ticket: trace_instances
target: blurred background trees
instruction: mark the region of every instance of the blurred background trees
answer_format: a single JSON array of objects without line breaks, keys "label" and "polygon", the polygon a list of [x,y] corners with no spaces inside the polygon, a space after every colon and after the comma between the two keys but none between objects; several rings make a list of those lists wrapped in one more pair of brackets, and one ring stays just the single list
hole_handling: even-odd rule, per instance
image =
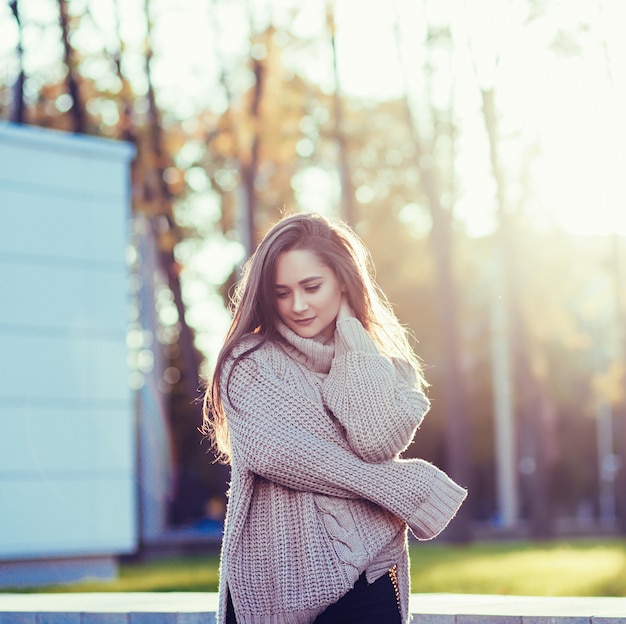
[{"label": "blurred background trees", "polygon": [[[471,490],[469,503],[448,534],[455,540],[469,540],[475,522],[508,531],[526,527],[543,538],[565,527],[626,528],[626,334],[624,185],[617,178],[624,165],[624,89],[614,80],[621,72],[616,25],[621,3],[565,8],[558,0],[464,3],[417,2],[248,0],[11,0],[0,6],[0,115],[5,120],[131,141],[138,150],[132,173],[133,212],[148,217],[158,246],[165,285],[157,300],[161,329],[150,348],[161,348],[169,362],[160,389],[167,394],[178,483],[171,502],[171,523],[185,524],[202,518],[205,501],[224,491],[224,477],[200,443],[200,394],[228,320],[227,299],[242,262],[271,223],[286,211],[313,210],[347,219],[371,249],[379,282],[414,335],[431,385],[432,410],[409,453],[435,461]],[[564,119],[569,134],[544,134],[552,119]],[[581,110],[594,117],[595,123],[584,127]],[[558,72],[571,81],[551,87]],[[132,383],[141,384],[140,364]]]}]

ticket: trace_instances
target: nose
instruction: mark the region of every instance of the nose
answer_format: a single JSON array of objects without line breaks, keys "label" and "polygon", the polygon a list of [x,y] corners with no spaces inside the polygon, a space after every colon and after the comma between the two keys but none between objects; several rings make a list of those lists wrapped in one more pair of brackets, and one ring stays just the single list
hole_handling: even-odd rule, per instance
[{"label": "nose", "polygon": [[306,296],[302,293],[295,291],[293,299],[293,312],[298,313],[304,312],[308,308],[308,304],[306,300]]}]

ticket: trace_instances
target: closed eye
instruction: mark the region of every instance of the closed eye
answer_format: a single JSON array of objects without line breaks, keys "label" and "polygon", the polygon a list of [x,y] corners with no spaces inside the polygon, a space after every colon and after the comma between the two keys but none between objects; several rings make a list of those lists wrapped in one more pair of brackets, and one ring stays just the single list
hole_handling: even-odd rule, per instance
[{"label": "closed eye", "polygon": [[321,284],[317,284],[315,285],[308,286],[304,289],[308,292],[313,292],[319,290]]},{"label": "closed eye", "polygon": [[282,299],[286,298],[289,294],[289,292],[287,291],[278,291],[280,292],[276,292],[276,297],[280,299]]}]

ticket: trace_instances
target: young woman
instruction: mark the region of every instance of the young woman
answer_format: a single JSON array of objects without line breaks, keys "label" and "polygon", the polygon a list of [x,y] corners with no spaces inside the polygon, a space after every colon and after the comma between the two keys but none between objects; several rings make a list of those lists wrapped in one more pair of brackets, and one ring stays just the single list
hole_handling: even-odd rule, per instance
[{"label": "young woman", "polygon": [[397,319],[372,278],[369,255],[356,235],[345,225],[314,214],[299,214],[282,219],[269,231],[246,266],[233,302],[234,316],[216,365],[213,381],[206,398],[206,426],[223,458],[231,462],[231,481],[221,558],[218,623],[258,624],[407,623],[410,591],[407,526],[418,539],[431,539],[446,527],[467,494],[437,467],[423,460],[399,460],[429,407],[419,364]]}]

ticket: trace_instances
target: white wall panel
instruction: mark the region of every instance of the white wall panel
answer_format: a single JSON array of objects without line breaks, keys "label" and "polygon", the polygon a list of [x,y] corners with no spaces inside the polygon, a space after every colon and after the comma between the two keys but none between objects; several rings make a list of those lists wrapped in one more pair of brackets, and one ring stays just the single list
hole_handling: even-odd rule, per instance
[{"label": "white wall panel", "polygon": [[[9,254],[31,262],[48,258],[100,262],[122,267],[125,260],[126,239],[119,234],[125,231],[128,212],[120,210],[115,200],[105,197],[46,191],[29,186],[2,185],[0,180],[0,208],[3,218],[0,234],[0,255]],[[0,144],[0,160],[3,148]]]},{"label": "white wall panel", "polygon": [[132,549],[136,536],[135,526],[128,522],[128,517],[134,513],[134,501],[136,493],[132,484],[125,476],[104,478],[96,478],[89,475],[85,478],[64,478],[14,479],[10,481],[0,481],[0,501],[10,501],[11,505],[3,505],[0,538],[0,550],[5,558],[34,557],[39,556],[44,552],[49,556],[108,552]]},{"label": "white wall panel", "polygon": [[66,266],[60,266],[50,263],[19,263],[0,257],[0,272],[3,290],[12,293],[12,297],[4,297],[0,310],[0,325],[40,328],[58,328],[64,331],[87,330],[118,332],[123,331],[128,317],[128,298],[126,292],[120,288],[120,283],[126,283],[127,275],[122,264],[118,269],[74,263]]},{"label": "white wall panel", "polygon": [[[73,194],[78,193],[95,194],[114,198],[122,205],[127,204],[127,158],[129,151],[127,146],[109,141],[104,141],[90,137],[81,137],[29,127],[19,128],[4,125],[0,143],[0,155],[4,156],[0,170],[0,181],[27,187],[61,191]],[[34,139],[25,141],[23,137],[28,133]]]},{"label": "white wall panel", "polygon": [[128,385],[126,331],[128,315],[127,274],[125,263],[129,209],[129,160],[133,151],[126,145],[104,140],[0,123],[0,298],[0,353],[3,359],[0,380],[0,560],[126,552],[136,544],[136,443],[132,393]]},{"label": "white wall panel", "polygon": [[17,399],[21,397],[26,401],[43,400],[72,400],[97,402],[114,400],[125,401],[129,398],[127,356],[124,336],[118,340],[94,337],[90,335],[78,336],[15,331],[5,334],[0,326],[0,352],[3,358],[10,357],[10,364],[0,377],[0,406],[3,399]]},{"label": "white wall panel", "polygon": [[103,407],[93,403],[56,406],[50,406],[48,402],[34,401],[0,405],[0,432],[12,431],[12,436],[0,435],[0,479],[12,475],[20,478],[37,476],[55,478],[72,473],[99,475],[129,475],[133,474],[134,438],[133,422],[128,419],[129,406]]}]

